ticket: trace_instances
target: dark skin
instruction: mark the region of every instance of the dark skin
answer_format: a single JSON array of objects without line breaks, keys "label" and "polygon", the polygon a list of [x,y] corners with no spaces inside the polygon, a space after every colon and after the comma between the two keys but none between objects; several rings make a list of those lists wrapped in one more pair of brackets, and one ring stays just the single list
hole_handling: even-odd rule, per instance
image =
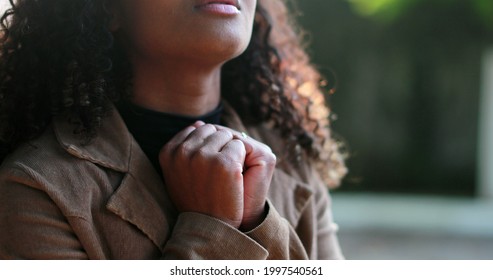
[{"label": "dark skin", "polygon": [[[156,111],[191,116],[203,115],[215,109],[221,100],[220,84],[221,68],[223,64],[241,54],[246,48],[250,40],[255,12],[256,0],[243,0],[229,5],[203,6],[205,2],[200,0],[121,0],[114,3],[115,18],[110,27],[125,47],[133,66],[134,82],[133,103]],[[179,133],[163,147],[159,155],[167,190],[179,212],[196,212],[216,218],[238,229],[248,231],[259,225],[265,217],[266,198],[277,159],[269,147],[251,138],[245,138],[240,133],[229,128],[197,122]]]}]

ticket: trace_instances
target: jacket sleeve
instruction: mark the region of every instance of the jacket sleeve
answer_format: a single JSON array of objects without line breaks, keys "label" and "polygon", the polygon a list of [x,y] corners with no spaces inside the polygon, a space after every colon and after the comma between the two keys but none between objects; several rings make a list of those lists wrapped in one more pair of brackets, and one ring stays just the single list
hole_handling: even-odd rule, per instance
[{"label": "jacket sleeve", "polygon": [[[304,183],[311,193],[308,203],[304,206],[298,218],[291,218],[293,224],[281,216],[271,202],[267,200],[268,214],[264,222],[252,231],[244,233],[214,218],[195,213],[182,213],[179,217],[173,231],[172,236],[164,248],[165,258],[178,259],[201,259],[205,258],[218,259],[343,259],[343,257],[336,234],[339,227],[333,221],[330,196],[328,190],[316,172],[307,165],[308,180]],[[277,183],[282,189],[282,184],[293,184],[301,181],[297,181],[280,171]],[[293,203],[290,207],[296,207]]]},{"label": "jacket sleeve", "polygon": [[254,260],[277,259],[308,259],[302,244],[293,229],[286,220],[282,218],[267,200],[268,213],[264,221],[256,228],[249,232],[244,233],[214,218],[204,215],[196,213],[182,213],[179,217],[177,222],[174,228],[172,236],[164,248],[164,258],[171,259],[250,259]]},{"label": "jacket sleeve", "polygon": [[332,204],[330,195],[328,189],[314,169],[311,169],[312,174],[313,184],[315,188],[314,199],[314,212],[316,215],[316,258],[320,260],[333,259],[344,259],[343,253],[342,253],[337,236],[338,226],[334,221],[332,213]]},{"label": "jacket sleeve", "polygon": [[33,182],[28,182],[27,176],[6,176],[4,172],[0,177],[0,259],[86,259],[88,258],[74,232],[66,219],[55,204],[46,193],[37,189]]}]

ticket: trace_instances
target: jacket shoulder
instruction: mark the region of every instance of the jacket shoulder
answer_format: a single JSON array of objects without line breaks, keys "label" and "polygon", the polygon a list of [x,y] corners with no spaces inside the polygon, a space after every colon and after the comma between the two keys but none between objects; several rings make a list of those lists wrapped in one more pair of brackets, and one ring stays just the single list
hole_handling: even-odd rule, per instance
[{"label": "jacket shoulder", "polygon": [[35,177],[44,177],[51,180],[53,176],[62,177],[58,175],[63,174],[72,168],[76,159],[65,150],[59,143],[51,125],[38,137],[22,144],[5,158],[0,168],[1,179],[2,178],[9,173],[9,170],[17,170],[25,172],[28,175]]},{"label": "jacket shoulder", "polygon": [[[61,146],[51,126],[49,126],[41,136],[28,142],[22,144],[4,159],[0,168],[0,193],[15,195],[15,189],[21,187],[35,189],[49,196],[68,215],[79,215],[88,211],[84,207],[90,207],[90,201],[104,192],[111,193],[114,187],[121,178],[119,174],[104,169],[88,161],[75,157]],[[85,209],[78,209],[77,205]]]}]

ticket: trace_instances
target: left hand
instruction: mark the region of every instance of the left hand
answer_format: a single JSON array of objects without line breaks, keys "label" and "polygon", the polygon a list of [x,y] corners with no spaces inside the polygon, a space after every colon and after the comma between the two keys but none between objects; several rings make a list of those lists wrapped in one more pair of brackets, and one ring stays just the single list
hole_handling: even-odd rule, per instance
[{"label": "left hand", "polygon": [[234,138],[243,142],[246,152],[243,175],[244,181],[244,209],[242,222],[240,228],[244,231],[248,231],[253,229],[261,223],[265,217],[265,205],[268,191],[276,165],[276,157],[270,147],[249,137],[244,137],[241,133],[226,127],[216,125],[217,130],[228,130],[233,134]]}]

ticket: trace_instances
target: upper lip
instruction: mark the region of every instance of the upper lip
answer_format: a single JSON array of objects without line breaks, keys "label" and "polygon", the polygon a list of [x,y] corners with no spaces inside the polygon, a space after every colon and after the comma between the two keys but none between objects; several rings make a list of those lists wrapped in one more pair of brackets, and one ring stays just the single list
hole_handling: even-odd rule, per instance
[{"label": "upper lip", "polygon": [[239,0],[199,0],[196,6],[197,7],[198,7],[210,4],[223,4],[235,6],[236,8],[240,10],[241,8],[239,2]]}]

